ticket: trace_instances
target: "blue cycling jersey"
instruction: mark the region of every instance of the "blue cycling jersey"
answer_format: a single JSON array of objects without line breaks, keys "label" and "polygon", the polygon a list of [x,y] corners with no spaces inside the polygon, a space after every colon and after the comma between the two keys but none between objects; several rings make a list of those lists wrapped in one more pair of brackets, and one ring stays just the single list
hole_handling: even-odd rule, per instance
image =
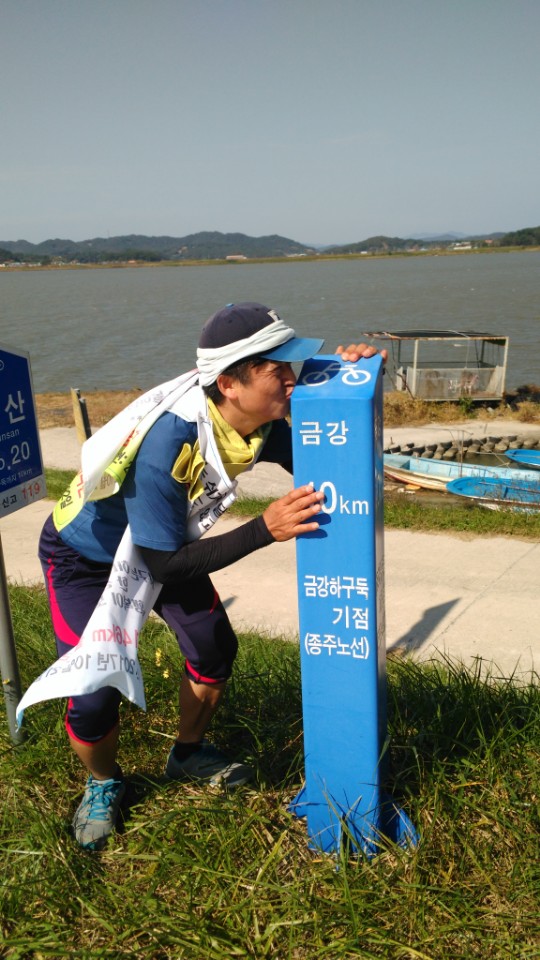
[{"label": "blue cycling jersey", "polygon": [[[170,412],[166,412],[159,418],[146,435],[119,491],[106,499],[87,502],[72,522],[61,530],[60,535],[64,541],[89,560],[111,563],[126,527],[129,522],[133,541],[137,545],[163,551],[175,551],[184,545],[189,504],[186,485],[175,479],[171,472],[180,452],[186,443],[192,447],[198,437],[196,424],[186,421]],[[286,421],[275,422],[259,459],[287,464],[291,459],[291,442],[290,429]]]}]

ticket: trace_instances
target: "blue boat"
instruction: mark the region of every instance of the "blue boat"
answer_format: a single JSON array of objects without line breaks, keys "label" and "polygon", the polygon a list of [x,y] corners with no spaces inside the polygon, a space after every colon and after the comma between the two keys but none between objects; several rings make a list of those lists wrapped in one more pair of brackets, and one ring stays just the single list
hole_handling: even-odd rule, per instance
[{"label": "blue boat", "polygon": [[540,491],[540,471],[493,465],[489,466],[431,459],[401,454],[384,454],[383,460],[384,472],[387,477],[406,484],[433,490],[445,490],[449,482],[460,477],[469,477],[473,478],[492,477],[510,482],[526,480],[537,483]]},{"label": "blue boat", "polygon": [[508,449],[505,454],[509,459],[519,464],[540,470],[540,450],[512,449]]},{"label": "blue boat", "polygon": [[540,484],[526,480],[511,482],[491,477],[477,478],[463,477],[452,481],[448,484],[446,489],[448,493],[469,498],[488,508],[497,510],[502,509],[531,513],[540,511]]}]

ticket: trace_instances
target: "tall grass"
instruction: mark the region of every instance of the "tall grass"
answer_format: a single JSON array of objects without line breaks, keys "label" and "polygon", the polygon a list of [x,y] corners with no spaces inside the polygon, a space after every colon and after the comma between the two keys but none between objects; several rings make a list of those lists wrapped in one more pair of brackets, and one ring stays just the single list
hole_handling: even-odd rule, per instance
[{"label": "tall grass", "polygon": [[496,416],[489,412],[495,408],[498,415],[517,422],[536,423],[540,422],[540,392],[538,387],[533,385],[525,385],[499,403],[476,402],[471,398],[462,397],[460,401],[438,402],[414,398],[406,391],[392,391],[385,393],[383,399],[385,428],[403,426],[417,426],[429,423],[450,423],[466,420],[475,421],[485,427],[487,421],[495,432],[498,428]]},{"label": "tall grass", "polygon": [[[161,774],[176,725],[176,688],[181,667],[174,637],[158,621],[146,626],[141,649],[149,713],[124,704],[121,760],[130,784],[130,803],[122,828],[100,855],[80,850],[69,835],[69,820],[81,794],[84,776],[66,746],[60,702],[51,701],[28,710],[24,745],[12,746],[3,715],[0,732],[0,772],[2,877],[0,881],[1,956],[15,960],[39,960],[46,957],[223,960],[230,958],[274,958],[278,960],[384,958],[527,960],[538,957],[539,913],[538,890],[540,696],[536,684],[522,685],[448,662],[419,665],[409,661],[389,661],[389,715],[391,779],[394,794],[421,832],[420,846],[410,854],[389,846],[373,861],[322,856],[308,850],[304,825],[286,810],[301,782],[303,762],[298,645],[249,635],[241,636],[239,663],[225,703],[215,721],[212,736],[221,747],[254,764],[257,783],[230,796],[193,786],[165,784]],[[26,686],[54,657],[46,602],[42,590],[12,587],[11,600],[23,682]],[[356,746],[341,743],[336,729],[336,748],[347,752]]]}]

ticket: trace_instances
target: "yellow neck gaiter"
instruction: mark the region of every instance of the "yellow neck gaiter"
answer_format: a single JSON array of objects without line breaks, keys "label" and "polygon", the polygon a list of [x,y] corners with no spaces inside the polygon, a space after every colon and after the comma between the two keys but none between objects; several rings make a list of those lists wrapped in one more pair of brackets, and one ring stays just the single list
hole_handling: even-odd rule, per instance
[{"label": "yellow neck gaiter", "polygon": [[[214,438],[221,461],[230,480],[234,479],[255,461],[270,430],[272,424],[264,425],[245,438],[241,437],[235,429],[226,422],[213,402],[208,398],[208,411],[213,427]],[[205,464],[200,452],[198,440],[194,445],[185,444],[172,469],[172,475],[179,482],[189,484],[189,500],[193,502],[204,491],[199,479]]]}]

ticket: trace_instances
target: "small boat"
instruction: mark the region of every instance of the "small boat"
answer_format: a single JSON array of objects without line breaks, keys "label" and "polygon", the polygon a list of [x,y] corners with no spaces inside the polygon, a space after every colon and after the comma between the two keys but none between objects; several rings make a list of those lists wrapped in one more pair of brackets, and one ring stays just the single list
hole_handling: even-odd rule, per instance
[{"label": "small boat", "polygon": [[517,480],[529,480],[538,484],[540,489],[540,473],[534,470],[525,470],[518,468],[498,466],[488,466],[450,461],[445,461],[400,454],[384,454],[383,459],[384,474],[394,480],[419,487],[434,490],[445,490],[449,482],[460,477],[469,477],[478,478],[488,476],[510,481]]},{"label": "small boat", "polygon": [[510,449],[506,451],[505,456],[517,463],[540,470],[540,450],[530,449]]},{"label": "small boat", "polygon": [[446,489],[448,493],[465,497],[476,501],[481,505],[493,510],[506,509],[531,513],[540,511],[540,484],[529,481],[520,481],[510,482],[492,477],[475,478],[463,477],[452,481],[448,484]]}]

